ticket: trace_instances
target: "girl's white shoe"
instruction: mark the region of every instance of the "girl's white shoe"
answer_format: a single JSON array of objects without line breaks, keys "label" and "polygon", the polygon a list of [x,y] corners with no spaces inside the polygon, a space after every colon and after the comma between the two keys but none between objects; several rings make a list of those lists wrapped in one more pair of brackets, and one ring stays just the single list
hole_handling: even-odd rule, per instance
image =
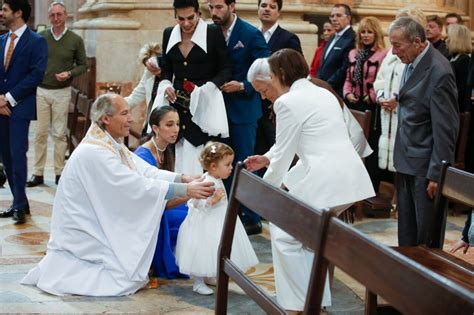
[{"label": "girl's white shoe", "polygon": [[208,287],[205,283],[201,282],[199,283],[195,283],[193,286],[193,291],[199,294],[204,295],[210,295],[214,293],[213,290]]}]

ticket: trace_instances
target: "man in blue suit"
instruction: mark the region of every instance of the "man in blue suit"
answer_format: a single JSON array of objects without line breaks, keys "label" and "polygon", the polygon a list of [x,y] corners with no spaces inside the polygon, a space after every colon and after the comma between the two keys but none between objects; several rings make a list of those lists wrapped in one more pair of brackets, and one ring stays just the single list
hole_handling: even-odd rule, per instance
[{"label": "man in blue suit", "polygon": [[6,171],[8,181],[13,197],[13,202],[10,208],[0,213],[0,217],[12,217],[15,222],[19,224],[25,222],[25,214],[29,214],[29,206],[25,190],[27,171],[28,132],[30,121],[36,119],[36,88],[42,81],[47,64],[47,45],[46,40],[29,29],[26,24],[31,14],[31,7],[27,0],[3,0],[1,16],[4,23],[10,31],[0,37],[0,58],[1,62],[0,69],[0,151]]},{"label": "man in blue suit", "polygon": [[[270,56],[270,51],[260,31],[248,23],[239,18],[235,13],[235,0],[208,0],[209,11],[215,24],[220,25],[226,39],[229,55],[233,63],[232,80],[221,86],[224,96],[228,118],[231,145],[235,152],[237,161],[242,161],[247,157],[254,154],[257,125],[257,121],[262,116],[260,95],[253,88],[250,82],[246,79],[248,70],[255,59],[266,57]],[[242,222],[246,228],[248,234],[261,233],[261,224],[259,216],[247,209],[243,208]]]},{"label": "man in blue suit", "polygon": [[355,33],[351,26],[351,8],[345,4],[336,4],[332,9],[330,17],[331,23],[336,33],[330,37],[330,38],[324,49],[320,68],[318,72],[318,78],[322,80],[327,81],[340,96],[343,97],[342,89],[346,78],[347,69],[349,65],[348,54],[355,46]]},{"label": "man in blue suit", "polygon": [[[278,21],[283,4],[283,0],[258,0],[258,16],[261,23],[260,29],[272,53],[284,48],[290,48],[302,53],[300,40],[297,35],[279,26]],[[255,154],[263,154],[267,152],[275,142],[275,126],[272,120],[273,112],[271,107],[272,103],[268,100],[262,100],[262,116],[259,120],[257,130],[255,150]],[[259,170],[258,174],[262,176],[265,172],[265,170]]]}]

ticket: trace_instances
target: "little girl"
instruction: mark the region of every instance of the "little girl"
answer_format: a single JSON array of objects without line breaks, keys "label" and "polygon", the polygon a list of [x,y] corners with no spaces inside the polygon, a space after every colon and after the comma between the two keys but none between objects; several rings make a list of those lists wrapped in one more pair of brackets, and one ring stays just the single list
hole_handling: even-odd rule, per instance
[{"label": "little girl", "polygon": [[[227,178],[231,175],[234,152],[228,145],[217,142],[208,142],[200,155],[201,166],[208,172],[204,174],[204,181],[214,182],[216,191],[214,195],[205,200],[192,199],[188,200],[188,213],[178,232],[177,244],[175,252],[176,259],[180,272],[192,276],[194,280],[193,291],[203,295],[209,295],[214,292],[204,283],[204,277],[216,277],[218,249],[227,208],[227,197],[222,180]],[[232,250],[231,259],[236,265],[244,271],[257,264],[258,260],[247,235],[239,218],[237,218]]]}]

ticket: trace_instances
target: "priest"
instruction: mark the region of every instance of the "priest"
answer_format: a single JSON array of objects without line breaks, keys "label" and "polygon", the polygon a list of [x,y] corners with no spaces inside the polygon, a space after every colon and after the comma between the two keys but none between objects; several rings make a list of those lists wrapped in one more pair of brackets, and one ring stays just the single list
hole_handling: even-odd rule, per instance
[{"label": "priest", "polygon": [[42,290],[55,295],[119,296],[133,294],[148,283],[148,272],[152,261],[162,214],[167,200],[176,197],[206,198],[213,194],[214,190],[213,184],[196,181],[191,177],[157,169],[147,164],[128,150],[122,142],[123,137],[128,136],[132,119],[127,103],[120,95],[106,94],[99,97],[92,106],[91,111],[92,124],[86,136],[70,157],[61,177],[54,202],[50,238],[48,243],[46,256],[27,274],[22,283],[36,286]]}]

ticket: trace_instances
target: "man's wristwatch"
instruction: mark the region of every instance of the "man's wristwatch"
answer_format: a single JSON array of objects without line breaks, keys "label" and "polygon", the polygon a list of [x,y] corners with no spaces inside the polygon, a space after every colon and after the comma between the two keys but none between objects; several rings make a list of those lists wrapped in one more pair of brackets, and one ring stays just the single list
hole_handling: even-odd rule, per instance
[{"label": "man's wristwatch", "polygon": [[245,87],[243,82],[240,82],[240,91],[242,91],[246,88]]}]

